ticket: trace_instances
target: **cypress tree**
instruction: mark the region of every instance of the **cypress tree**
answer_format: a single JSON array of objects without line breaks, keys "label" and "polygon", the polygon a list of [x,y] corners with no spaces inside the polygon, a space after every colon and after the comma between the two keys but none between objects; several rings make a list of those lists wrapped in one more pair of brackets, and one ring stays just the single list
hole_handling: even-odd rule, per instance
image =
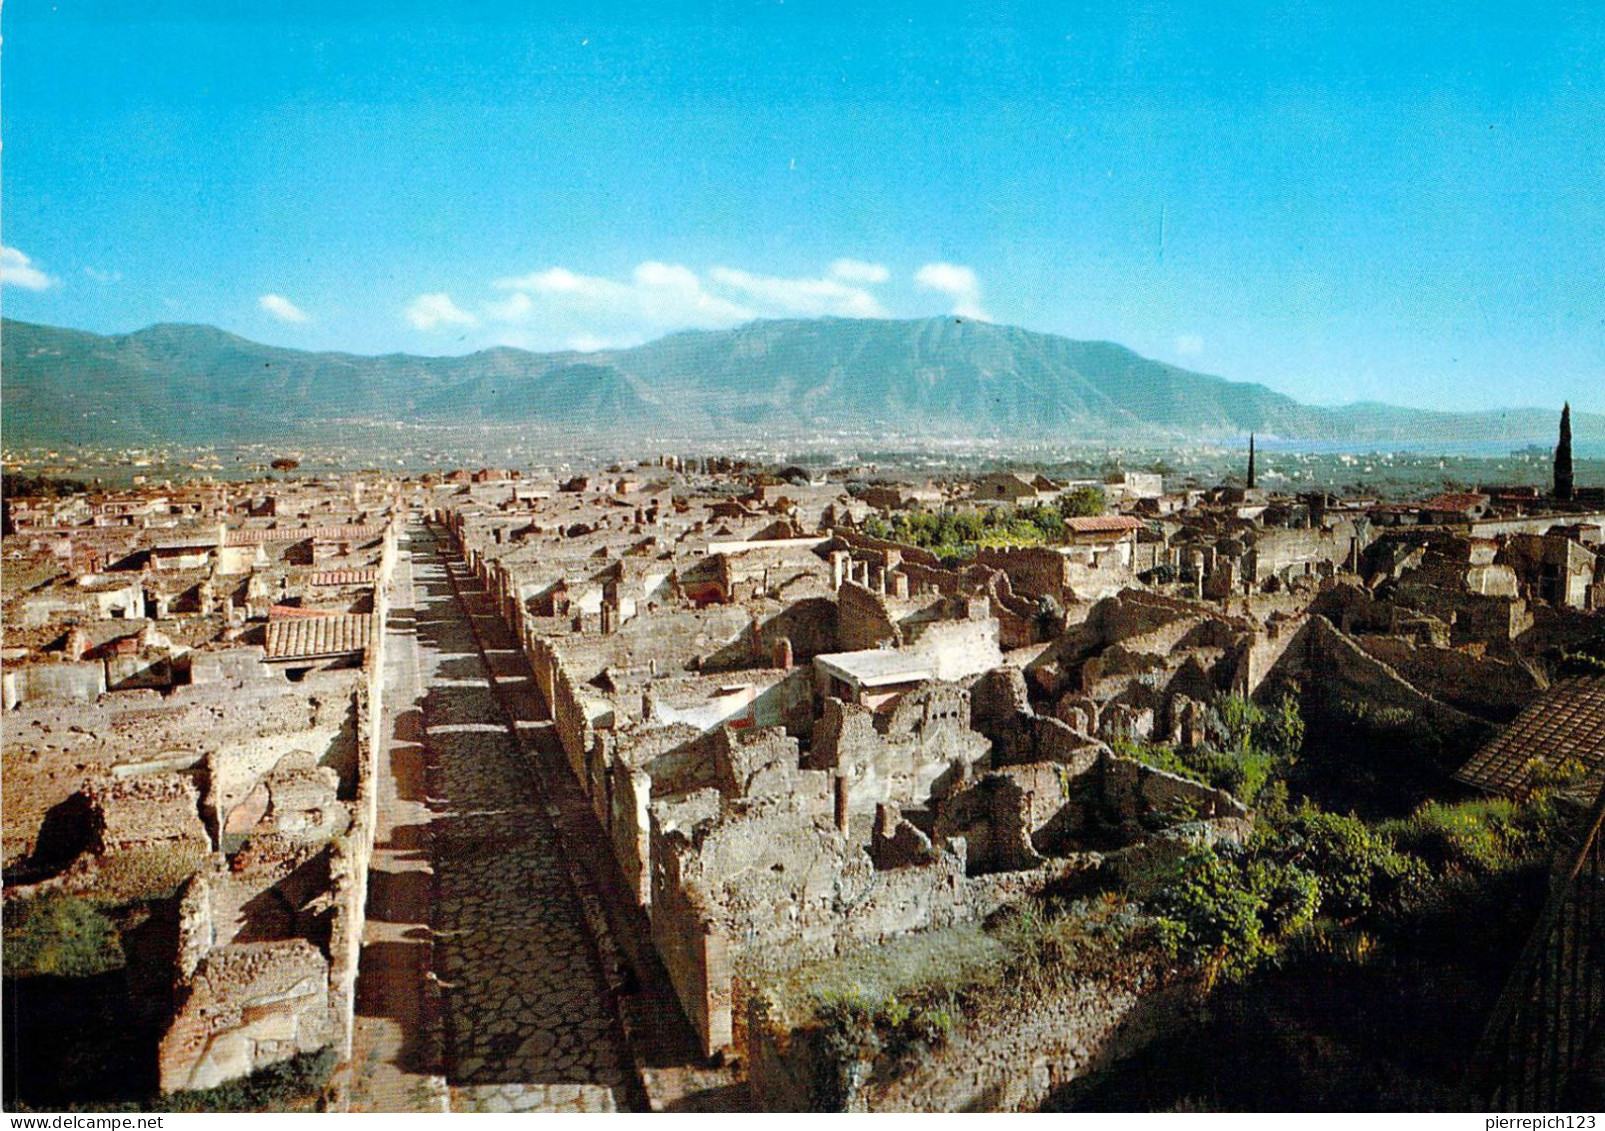
[{"label": "cypress tree", "polygon": [[1555,451],[1554,464],[1554,495],[1557,500],[1568,501],[1573,499],[1574,480],[1573,476],[1572,443],[1569,402],[1564,405],[1560,423],[1559,441]]},{"label": "cypress tree", "polygon": [[1248,456],[1247,477],[1246,485],[1248,490],[1252,490],[1256,488],[1255,436],[1251,431]]}]

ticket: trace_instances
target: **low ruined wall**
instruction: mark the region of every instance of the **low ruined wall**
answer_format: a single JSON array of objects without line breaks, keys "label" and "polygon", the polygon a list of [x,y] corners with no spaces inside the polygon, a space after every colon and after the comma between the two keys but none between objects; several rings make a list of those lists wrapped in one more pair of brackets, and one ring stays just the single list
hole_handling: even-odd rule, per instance
[{"label": "low ruined wall", "polygon": [[1169,813],[1180,807],[1191,807],[1202,819],[1239,818],[1247,815],[1247,808],[1229,793],[1146,765],[1138,761],[1107,754],[1101,761],[1103,799],[1125,820],[1136,820],[1148,812]]},{"label": "low ruined wall", "polygon": [[1070,987],[1025,999],[993,1016],[963,1021],[940,1047],[920,1049],[900,1065],[869,1058],[844,1061],[840,1050],[815,1027],[781,1031],[764,1014],[764,1003],[755,999],[749,1018],[749,1087],[755,1103],[765,1111],[943,1112],[1036,1110],[1059,1090],[1134,1053],[1168,1031],[1192,990],[1187,984],[1164,988],[1140,976],[1123,985],[1092,976]]},{"label": "low ruined wall", "polygon": [[877,552],[883,555],[897,555],[901,560],[931,568],[940,568],[940,559],[930,551],[907,544],[876,538],[850,528],[836,527],[832,532],[835,540],[852,549]]},{"label": "low ruined wall", "polygon": [[88,661],[36,664],[12,668],[4,673],[4,705],[8,710],[34,700],[59,700],[92,702],[107,691],[106,670],[103,661]]},{"label": "low ruined wall", "polygon": [[295,940],[225,946],[210,951],[191,980],[180,989],[180,1004],[158,1050],[159,1084],[162,1092],[211,1088],[299,1054],[319,1050],[338,1039],[338,1007],[332,1004],[328,960],[311,942]]},{"label": "low ruined wall", "polygon": [[1063,604],[1066,598],[1066,557],[1052,549],[1033,548],[995,549],[983,548],[977,552],[976,561],[983,565],[1002,570],[1008,576],[1013,592],[1023,597],[1034,599],[1047,595]]}]

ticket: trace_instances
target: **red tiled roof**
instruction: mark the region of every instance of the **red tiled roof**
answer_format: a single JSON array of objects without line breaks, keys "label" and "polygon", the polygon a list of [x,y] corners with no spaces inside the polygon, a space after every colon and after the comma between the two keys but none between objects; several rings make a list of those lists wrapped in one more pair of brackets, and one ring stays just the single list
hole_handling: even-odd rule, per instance
[{"label": "red tiled roof", "polygon": [[363,652],[367,647],[372,625],[371,614],[337,614],[326,616],[294,617],[270,620],[267,626],[266,655],[267,660],[286,660],[315,658]]},{"label": "red tiled roof", "polygon": [[1065,528],[1074,533],[1113,533],[1137,530],[1142,524],[1139,519],[1124,515],[1088,516],[1068,518],[1064,520]]},{"label": "red tiled roof", "polygon": [[309,583],[316,586],[361,585],[373,585],[378,578],[378,568],[364,568],[362,569],[353,569],[318,571],[311,574],[308,578]]},{"label": "red tiled roof", "polygon": [[1497,737],[1481,749],[1454,775],[1456,779],[1485,791],[1520,798],[1529,790],[1529,780],[1540,757],[1552,764],[1567,758],[1577,758],[1588,769],[1591,780],[1605,774],[1605,676],[1588,676],[1560,683],[1525,711]]},{"label": "red tiled roof", "polygon": [[353,524],[347,525],[313,526],[286,528],[251,528],[226,531],[225,545],[230,546],[258,545],[266,542],[295,541],[310,538],[325,540],[361,540],[376,537],[381,533],[383,528],[376,524]]},{"label": "red tiled roof", "polygon": [[1489,496],[1477,493],[1450,493],[1437,496],[1422,504],[1424,509],[1435,511],[1464,511],[1489,503]]},{"label": "red tiled roof", "polygon": [[288,618],[324,617],[338,615],[344,615],[332,610],[305,608],[298,606],[275,604],[269,607],[269,620]]}]

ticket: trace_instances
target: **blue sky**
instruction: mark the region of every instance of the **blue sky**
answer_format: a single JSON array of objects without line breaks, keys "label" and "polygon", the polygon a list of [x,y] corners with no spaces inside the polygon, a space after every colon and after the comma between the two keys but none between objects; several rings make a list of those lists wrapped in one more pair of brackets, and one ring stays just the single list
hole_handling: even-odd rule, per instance
[{"label": "blue sky", "polygon": [[9,0],[4,9],[3,305],[7,316],[117,333],[158,321],[205,321],[256,339],[301,348],[459,353],[498,343],[544,348],[634,343],[675,329],[778,316],[926,316],[955,311],[1075,337],[1116,340],[1147,355],[1327,404],[1369,399],[1440,408],[1555,403],[1605,409],[1605,4],[1440,3],[829,5],[794,0],[700,5],[325,3],[255,5],[256,19],[214,14],[244,4]]}]

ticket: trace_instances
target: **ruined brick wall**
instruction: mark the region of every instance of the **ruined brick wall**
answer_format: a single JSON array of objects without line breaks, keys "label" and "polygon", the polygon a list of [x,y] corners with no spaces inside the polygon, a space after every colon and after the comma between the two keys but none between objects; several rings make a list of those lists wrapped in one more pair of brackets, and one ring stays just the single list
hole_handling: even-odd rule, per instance
[{"label": "ruined brick wall", "polygon": [[966,589],[962,572],[923,564],[905,559],[898,568],[900,572],[909,576],[911,591],[918,593],[938,592],[945,596],[956,596]]},{"label": "ruined brick wall", "polygon": [[1141,762],[1112,755],[1104,755],[1100,760],[1101,788],[1104,801],[1134,833],[1140,830],[1143,817],[1148,814],[1171,815],[1182,809],[1191,809],[1197,819],[1241,818],[1247,816],[1247,808],[1229,793],[1146,765]]},{"label": "ruined brick wall", "polygon": [[9,665],[4,674],[4,709],[11,710],[29,701],[64,701],[93,702],[107,690],[104,661],[86,661],[30,664],[22,666]]},{"label": "ruined brick wall", "polygon": [[1257,534],[1252,553],[1254,582],[1261,582],[1272,575],[1285,576],[1314,572],[1320,565],[1344,569],[1367,544],[1366,537],[1350,522],[1340,522],[1331,529],[1274,527],[1263,529]]},{"label": "ruined brick wall", "polygon": [[1395,711],[1449,748],[1471,751],[1491,737],[1493,727],[1430,696],[1404,678],[1396,669],[1368,653],[1352,638],[1339,631],[1323,616],[1312,616],[1302,636],[1306,646],[1301,649],[1289,649],[1272,674],[1289,676],[1305,687],[1305,705],[1317,721],[1325,711],[1340,707],[1346,702],[1362,702],[1375,711]]},{"label": "ruined brick wall", "polygon": [[[727,931],[717,919],[704,891],[685,872],[687,864],[693,863],[696,851],[685,831],[665,824],[661,811],[652,810],[651,929],[653,942],[680,1002],[707,1055],[732,1046],[734,1033]],[[710,804],[717,805],[716,793]]]},{"label": "ruined brick wall", "polygon": [[925,549],[906,544],[875,538],[856,530],[844,527],[835,527],[832,532],[835,542],[841,543],[830,548],[844,548],[879,553],[885,561],[885,555],[895,554],[904,562],[936,569],[940,569],[941,561],[935,554]]},{"label": "ruined brick wall", "polygon": [[1007,575],[1014,592],[1025,598],[1033,599],[1046,595],[1063,604],[1067,596],[1067,561],[1066,556],[1052,549],[1036,547],[996,549],[983,548],[977,552],[976,561],[982,565],[1001,570]]},{"label": "ruined brick wall", "polygon": [[903,641],[903,634],[888,612],[884,598],[856,582],[845,581],[838,593],[838,637],[842,651],[854,651],[875,648],[885,644],[900,646]]},{"label": "ruined brick wall", "polygon": [[191,981],[181,987],[176,1014],[158,1049],[159,1084],[162,1092],[211,1088],[294,1056],[325,1047],[338,1038],[338,1010],[330,1001],[329,961],[310,942],[301,939],[217,947],[205,956]]},{"label": "ruined brick wall", "polygon": [[[361,681],[355,692],[356,765],[350,827],[332,842],[329,868],[331,917],[327,961],[327,1002],[333,1030],[328,1039],[337,1046],[343,1076],[349,1070],[355,1027],[356,986],[366,918],[369,872],[378,817],[379,765],[387,737],[384,731],[384,691],[391,589],[398,556],[398,526],[394,520],[386,527],[375,585],[373,614]],[[315,1039],[317,1010],[321,1009],[314,994],[305,1006],[314,1016],[295,1021],[296,1052]]]},{"label": "ruined brick wall", "polygon": [[969,696],[960,686],[930,683],[902,697],[883,734],[867,707],[826,699],[806,762],[807,768],[826,771],[847,781],[850,812],[857,814],[873,813],[877,804],[886,802],[922,806],[928,803],[937,784],[966,774],[989,754],[990,744],[986,737],[969,729]]},{"label": "ruined brick wall", "polygon": [[984,616],[974,619],[935,621],[926,626],[914,646],[916,652],[931,661],[936,679],[947,681],[958,681],[971,678],[998,666],[1002,661],[1000,627],[996,617]]}]

